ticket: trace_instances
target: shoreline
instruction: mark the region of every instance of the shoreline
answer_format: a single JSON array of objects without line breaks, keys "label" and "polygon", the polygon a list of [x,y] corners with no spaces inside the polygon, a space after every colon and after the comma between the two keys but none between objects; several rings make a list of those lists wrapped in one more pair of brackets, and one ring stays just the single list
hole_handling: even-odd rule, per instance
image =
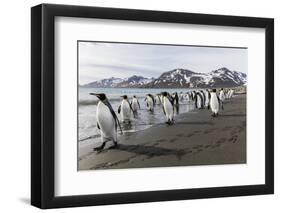
[{"label": "shoreline", "polygon": [[78,171],[84,170],[99,169],[141,168],[156,167],[203,165],[236,164],[246,163],[246,95],[240,94],[224,102],[224,110],[219,112],[219,116],[215,118],[211,117],[211,111],[206,109],[199,110],[195,110],[177,115],[175,119],[175,124],[171,126],[164,124],[157,124],[147,129],[136,132],[123,135],[118,138],[119,147],[112,149],[106,149],[112,144],[108,144],[104,150],[99,153],[92,151],[94,146],[91,142],[91,139],[87,140],[82,144],[78,144],[79,149],[78,166]]}]

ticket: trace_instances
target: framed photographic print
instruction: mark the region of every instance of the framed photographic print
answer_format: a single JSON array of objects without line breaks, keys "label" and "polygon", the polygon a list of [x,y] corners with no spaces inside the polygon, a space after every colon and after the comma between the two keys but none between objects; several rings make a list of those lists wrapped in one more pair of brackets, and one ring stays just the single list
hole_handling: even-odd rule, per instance
[{"label": "framed photographic print", "polygon": [[32,109],[31,204],[41,208],[51,208],[98,205],[176,200],[266,194],[273,194],[274,188],[274,20],[269,18],[244,17],[170,12],[43,4],[31,8],[31,55]]}]

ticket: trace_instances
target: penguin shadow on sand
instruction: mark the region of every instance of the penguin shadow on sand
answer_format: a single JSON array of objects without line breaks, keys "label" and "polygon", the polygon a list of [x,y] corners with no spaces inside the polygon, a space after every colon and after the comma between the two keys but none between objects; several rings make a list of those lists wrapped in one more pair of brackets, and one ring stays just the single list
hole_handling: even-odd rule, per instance
[{"label": "penguin shadow on sand", "polygon": [[129,152],[139,155],[144,155],[148,157],[148,158],[157,157],[161,156],[174,155],[178,157],[182,157],[181,156],[186,154],[187,153],[183,150],[180,150],[170,149],[159,147],[144,145],[130,145],[120,144],[114,149],[119,150]]},{"label": "penguin shadow on sand", "polygon": [[247,114],[240,113],[238,114],[221,114],[218,116],[223,117],[245,117],[246,115]]}]

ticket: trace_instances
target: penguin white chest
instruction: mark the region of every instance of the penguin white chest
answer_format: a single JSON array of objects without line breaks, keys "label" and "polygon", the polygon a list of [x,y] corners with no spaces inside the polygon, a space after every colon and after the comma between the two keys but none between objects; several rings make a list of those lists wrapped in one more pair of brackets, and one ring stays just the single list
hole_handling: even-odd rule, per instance
[{"label": "penguin white chest", "polygon": [[97,122],[100,127],[100,130],[104,137],[113,138],[116,131],[115,128],[115,122],[116,122],[109,109],[104,103],[100,102],[99,101],[97,108],[96,114]]},{"label": "penguin white chest", "polygon": [[132,108],[135,112],[138,108],[138,103],[136,98],[133,98],[132,103]]},{"label": "penguin white chest", "polygon": [[219,104],[218,99],[216,93],[211,93],[210,105],[212,112],[217,113],[219,110]]},{"label": "penguin white chest", "polygon": [[225,95],[223,91],[220,91],[219,97],[221,101],[224,101],[225,99]]},{"label": "penguin white chest", "polygon": [[202,100],[200,95],[197,95],[197,107],[200,108],[202,107]]},{"label": "penguin white chest", "polygon": [[131,115],[131,111],[130,106],[127,100],[122,100],[121,107],[121,118],[124,122],[124,120],[129,120]]},{"label": "penguin white chest", "polygon": [[149,95],[147,98],[148,107],[149,109],[153,109],[153,100]]},{"label": "penguin white chest", "polygon": [[205,92],[205,96],[206,98],[205,102],[205,106],[208,106],[209,102],[209,97],[208,92]]},{"label": "penguin white chest", "polygon": [[168,119],[172,119],[173,117],[173,106],[167,97],[164,97],[163,100],[163,105],[166,115],[166,116]]}]

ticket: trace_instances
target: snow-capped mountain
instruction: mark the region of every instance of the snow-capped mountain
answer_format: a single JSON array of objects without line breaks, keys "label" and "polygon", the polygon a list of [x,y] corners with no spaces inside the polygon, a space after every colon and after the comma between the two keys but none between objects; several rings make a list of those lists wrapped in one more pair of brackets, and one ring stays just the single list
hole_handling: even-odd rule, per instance
[{"label": "snow-capped mountain", "polygon": [[83,87],[104,88],[112,87],[123,88],[131,87],[136,88],[202,88],[225,87],[235,87],[245,85],[247,82],[247,75],[244,73],[236,71],[231,71],[224,67],[219,69],[212,71],[208,73],[199,73],[195,72],[185,69],[178,68],[167,72],[162,73],[158,78],[147,78],[140,76],[135,75],[128,78],[123,79],[119,78],[113,78],[105,79],[98,81],[92,82],[83,86]]},{"label": "snow-capped mountain", "polygon": [[95,81],[84,85],[82,85],[82,87],[93,88],[108,88],[117,87],[115,86],[125,80],[121,78],[110,77],[112,78],[104,79],[99,81]]},{"label": "snow-capped mountain", "polygon": [[140,87],[149,83],[155,79],[151,78],[147,78],[140,76],[138,76],[134,75],[130,77],[125,79],[121,82],[117,84],[117,87],[127,88],[128,87]]},{"label": "snow-capped mountain", "polygon": [[144,87],[161,88],[201,88],[224,87],[233,87],[240,86],[246,84],[247,80],[247,75],[243,73],[235,71],[231,71],[226,68],[220,68],[220,69],[212,71],[208,73],[197,73],[189,70],[183,69],[175,69],[164,73],[158,78],[146,85]]},{"label": "snow-capped mountain", "polygon": [[123,78],[119,78],[111,77],[113,78],[104,79],[99,81],[95,81],[84,85],[82,85],[82,87],[93,88],[115,88],[113,87],[119,88],[136,87],[140,87],[147,84],[153,80],[155,79],[153,78],[147,78],[140,76],[133,75],[132,77],[121,79]]}]

